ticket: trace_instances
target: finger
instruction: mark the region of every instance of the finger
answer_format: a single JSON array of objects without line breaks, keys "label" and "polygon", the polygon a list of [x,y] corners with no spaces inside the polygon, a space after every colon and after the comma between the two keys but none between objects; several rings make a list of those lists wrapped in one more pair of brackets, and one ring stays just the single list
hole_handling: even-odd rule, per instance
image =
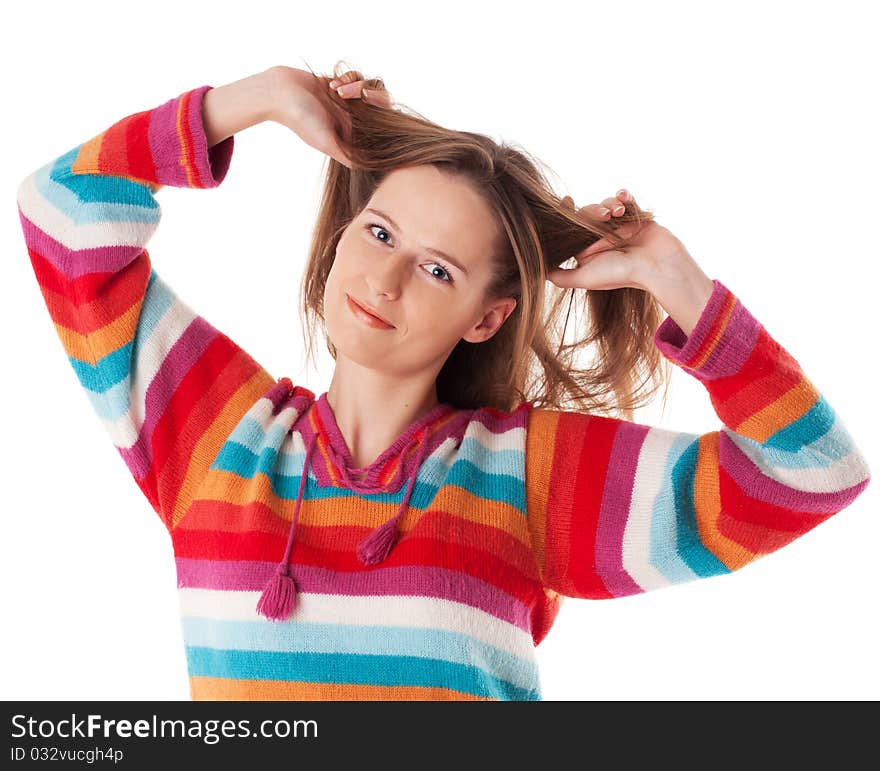
[{"label": "finger", "polygon": [[346,82],[339,86],[336,90],[339,95],[344,98],[356,97],[360,97],[365,80],[361,80]]},{"label": "finger", "polygon": [[575,210],[574,202],[571,196],[567,195],[560,201],[561,206]]},{"label": "finger", "polygon": [[608,209],[612,215],[618,216],[624,213],[625,207],[619,198],[615,197],[610,197],[602,200],[602,206]]},{"label": "finger", "polygon": [[361,98],[374,104],[381,104],[386,106],[390,106],[391,102],[390,94],[385,90],[365,87],[366,80],[361,80],[339,86],[337,93],[343,98]]},{"label": "finger", "polygon": [[331,87],[336,88],[341,85],[351,83],[358,80],[362,80],[363,76],[360,72],[353,70],[344,73],[330,82]]},{"label": "finger", "polygon": [[548,272],[547,279],[557,286],[563,288],[569,288],[577,286],[578,281],[575,275],[577,272],[577,268],[571,268],[567,269],[557,268]]},{"label": "finger", "polygon": [[603,204],[590,204],[583,207],[579,211],[586,211],[589,215],[598,220],[609,219],[611,215],[609,209]]}]

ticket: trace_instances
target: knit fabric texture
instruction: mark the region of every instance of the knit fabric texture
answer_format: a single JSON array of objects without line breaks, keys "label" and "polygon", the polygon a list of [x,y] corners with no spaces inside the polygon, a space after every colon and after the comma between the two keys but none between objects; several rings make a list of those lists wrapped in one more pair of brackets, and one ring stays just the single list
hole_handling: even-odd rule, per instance
[{"label": "knit fabric texture", "polygon": [[[325,397],[270,372],[181,300],[154,270],[146,245],[161,220],[156,195],[162,187],[214,188],[222,183],[232,159],[233,136],[208,149],[201,106],[209,86],[200,86],[149,110],[129,115],[33,172],[18,185],[17,204],[28,252],[46,306],[77,379],[134,479],[169,533],[176,564],[182,632],[193,700],[540,700],[541,688],[534,650],[552,627],[564,598],[617,598],[734,571],[791,542],[851,503],[869,483],[869,468],[840,418],[798,365],[719,279],[690,337],[668,316],[656,330],[654,341],[664,356],[702,383],[721,422],[719,430],[691,434],[583,413],[537,408],[525,401],[509,412],[489,408],[459,409],[445,403],[417,421],[358,477],[368,486],[358,489],[341,432]],[[256,611],[257,601],[282,559],[291,534],[289,573],[298,595],[288,618],[270,620]],[[395,545],[380,562],[366,566],[357,556],[358,543],[402,508]],[[297,495],[301,498],[294,536],[291,519]],[[409,500],[402,506],[411,474],[416,476]]]}]

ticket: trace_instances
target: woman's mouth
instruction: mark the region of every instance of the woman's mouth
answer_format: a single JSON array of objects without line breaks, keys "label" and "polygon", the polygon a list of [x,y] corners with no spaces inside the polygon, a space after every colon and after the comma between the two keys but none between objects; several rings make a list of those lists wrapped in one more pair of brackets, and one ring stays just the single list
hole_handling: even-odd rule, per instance
[{"label": "woman's mouth", "polygon": [[353,315],[369,326],[379,329],[391,329],[396,328],[392,325],[388,324],[379,318],[375,316],[359,305],[346,293],[347,303]]}]

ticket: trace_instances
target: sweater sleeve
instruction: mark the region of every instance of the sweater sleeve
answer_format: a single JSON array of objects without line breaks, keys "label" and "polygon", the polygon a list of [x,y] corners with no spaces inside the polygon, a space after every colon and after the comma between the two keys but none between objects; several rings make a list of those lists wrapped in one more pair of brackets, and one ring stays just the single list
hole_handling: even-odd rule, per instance
[{"label": "sweater sleeve", "polygon": [[664,356],[702,382],[723,425],[719,430],[701,434],[677,432],[614,418],[530,407],[526,458],[527,515],[534,551],[546,593],[581,598],[616,598],[701,578],[729,573],[787,544],[850,504],[868,486],[869,468],[837,413],[801,370],[797,362],[768,333],[726,286],[714,279],[714,289],[689,338],[670,316],[657,329],[653,340]]},{"label": "sweater sleeve", "polygon": [[249,355],[185,304],[153,269],[146,246],[162,216],[155,195],[163,187],[216,188],[226,175],[233,151],[233,136],[208,149],[203,122],[202,101],[210,86],[200,86],[151,109],[126,116],[96,136],[37,169],[18,184],[17,205],[26,245],[42,296],[76,377],[136,482],[170,533],[183,515],[226,437],[247,409],[275,383],[272,377]]}]

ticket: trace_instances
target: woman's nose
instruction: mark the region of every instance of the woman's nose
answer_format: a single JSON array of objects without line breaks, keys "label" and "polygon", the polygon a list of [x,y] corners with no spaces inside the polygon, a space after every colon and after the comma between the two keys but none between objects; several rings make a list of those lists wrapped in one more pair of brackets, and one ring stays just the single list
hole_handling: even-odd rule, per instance
[{"label": "woman's nose", "polygon": [[397,296],[403,281],[406,264],[403,259],[396,256],[392,256],[376,262],[367,274],[367,280],[372,290],[392,297]]}]

